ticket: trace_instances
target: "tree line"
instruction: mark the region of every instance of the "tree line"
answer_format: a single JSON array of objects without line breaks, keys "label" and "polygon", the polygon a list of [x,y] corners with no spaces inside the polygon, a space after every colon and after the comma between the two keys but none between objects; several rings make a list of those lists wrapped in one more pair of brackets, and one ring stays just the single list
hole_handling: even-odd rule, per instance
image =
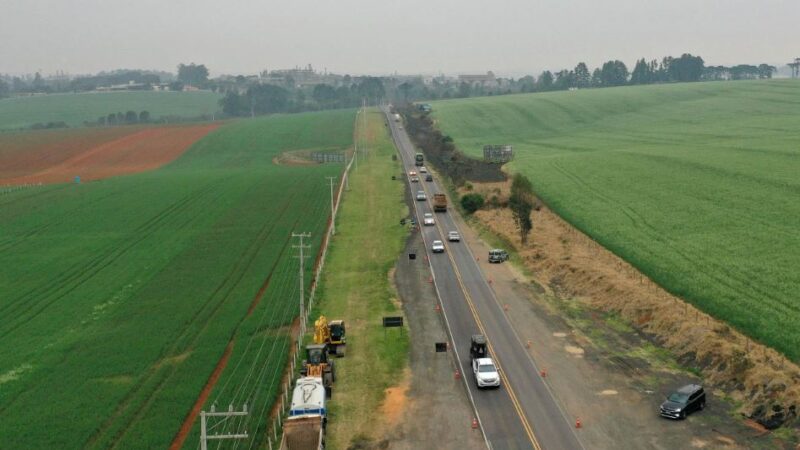
[{"label": "tree line", "polygon": [[252,116],[265,114],[351,107],[360,106],[364,99],[372,105],[387,95],[381,78],[368,76],[359,78],[349,84],[344,84],[337,87],[326,84],[316,84],[310,91],[310,96],[301,87],[286,87],[273,84],[253,84],[242,90],[230,88],[219,102],[224,114],[231,116]]},{"label": "tree line", "polygon": [[125,113],[120,112],[114,113],[110,113],[105,116],[100,116],[95,123],[90,125],[105,126],[126,125],[130,124],[149,123],[151,122],[151,117],[149,112],[145,110],[138,113],[132,110],[130,110]]}]

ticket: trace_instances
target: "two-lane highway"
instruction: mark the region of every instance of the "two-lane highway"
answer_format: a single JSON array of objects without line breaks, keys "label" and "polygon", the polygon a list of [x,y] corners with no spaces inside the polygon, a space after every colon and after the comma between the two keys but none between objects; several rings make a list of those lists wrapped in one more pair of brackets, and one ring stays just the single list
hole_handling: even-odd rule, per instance
[{"label": "two-lane highway", "polygon": [[[434,193],[445,193],[438,181],[426,182],[423,173],[418,183],[410,183],[414,199],[418,190],[426,192],[428,201],[415,201],[416,216],[421,229],[442,309],[462,373],[488,443],[492,449],[521,449],[574,450],[582,448],[570,421],[560,407],[546,383],[540,377],[535,363],[509,321],[504,310],[466,243],[447,242],[447,232],[459,230],[450,214],[457,214],[451,206],[446,213],[434,213],[430,203]],[[502,387],[497,390],[478,390],[473,380],[469,353],[470,339],[473,334],[484,334],[488,340],[491,354],[500,369]],[[420,169],[414,165],[414,147],[402,127],[385,111],[395,143],[400,153],[406,172]],[[433,254],[430,249],[431,242],[438,239],[445,243],[445,254]],[[424,213],[433,213],[436,223],[432,226],[422,226]]]}]

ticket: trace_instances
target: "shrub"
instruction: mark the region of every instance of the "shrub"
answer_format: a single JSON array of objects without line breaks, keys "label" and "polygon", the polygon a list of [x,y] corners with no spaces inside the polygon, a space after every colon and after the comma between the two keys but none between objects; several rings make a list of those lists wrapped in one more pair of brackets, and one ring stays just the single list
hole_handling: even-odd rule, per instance
[{"label": "shrub", "polygon": [[479,209],[484,205],[484,199],[482,195],[475,193],[471,193],[465,195],[461,197],[461,204],[463,208],[468,214],[472,214]]}]

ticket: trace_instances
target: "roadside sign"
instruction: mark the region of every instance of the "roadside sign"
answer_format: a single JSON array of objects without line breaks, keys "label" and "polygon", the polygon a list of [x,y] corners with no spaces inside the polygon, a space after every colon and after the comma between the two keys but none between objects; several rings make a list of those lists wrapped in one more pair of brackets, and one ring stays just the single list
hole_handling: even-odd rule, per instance
[{"label": "roadside sign", "polygon": [[436,343],[435,344],[435,350],[437,353],[442,352],[447,352],[447,347],[448,347],[446,342],[438,342]]},{"label": "roadside sign", "polygon": [[401,316],[389,316],[387,317],[383,317],[383,326],[387,328],[390,327],[402,327],[404,322],[404,318]]}]

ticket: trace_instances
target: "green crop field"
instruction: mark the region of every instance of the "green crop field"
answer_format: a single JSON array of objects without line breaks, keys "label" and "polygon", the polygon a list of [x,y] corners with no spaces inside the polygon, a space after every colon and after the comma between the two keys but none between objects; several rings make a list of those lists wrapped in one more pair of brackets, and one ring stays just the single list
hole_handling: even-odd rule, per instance
[{"label": "green crop field", "polygon": [[144,110],[149,111],[153,120],[163,116],[195,117],[212,114],[220,110],[218,103],[221,96],[211,92],[169,92],[136,91],[126,92],[64,94],[41,95],[9,98],[0,100],[0,130],[25,128],[36,123],[42,123],[63,121],[70,126],[82,126],[84,121],[95,122],[101,116],[106,116],[110,113],[133,111],[139,112]]},{"label": "green crop field", "polygon": [[[159,170],[88,183],[34,187],[0,195],[0,392],[0,440],[2,448],[39,449],[66,448],[168,448],[231,341],[230,357],[205,407],[249,404],[248,430],[256,441],[265,423],[265,415],[276,394],[282,370],[288,356],[289,326],[298,311],[298,264],[290,237],[292,231],[312,233],[308,275],[321,240],[329,212],[329,188],[326,176],[340,175],[343,165],[277,166],[271,161],[279,152],[298,149],[351,147],[354,110],[280,116],[232,122],[199,141],[180,158]],[[196,435],[191,433],[186,448],[197,446]]]},{"label": "green crop field", "polygon": [[460,149],[478,157],[484,144],[514,144],[516,160],[509,167],[529,176],[538,194],[561,216],[633,264],[665,288],[800,362],[800,231],[800,82],[787,80],[747,82],[721,82],[632,87],[444,101],[434,103],[434,114],[443,132],[452,136]]}]

